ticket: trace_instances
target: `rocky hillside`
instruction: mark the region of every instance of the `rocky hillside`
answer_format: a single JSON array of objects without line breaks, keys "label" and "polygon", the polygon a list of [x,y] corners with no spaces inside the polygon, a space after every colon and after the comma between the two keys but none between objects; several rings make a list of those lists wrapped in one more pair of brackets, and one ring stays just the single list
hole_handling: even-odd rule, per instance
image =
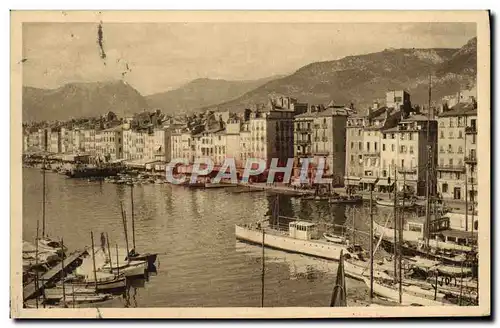
[{"label": "rocky hillside", "polygon": [[50,90],[27,87],[23,87],[22,103],[23,113],[23,121],[64,120],[75,117],[99,116],[110,111],[116,112],[119,116],[126,114],[130,114],[148,108],[148,104],[142,95],[131,86],[121,81],[113,81],[111,82],[79,83],[70,83],[56,89]]},{"label": "rocky hillside", "polygon": [[278,77],[272,77],[257,80],[239,81],[233,81],[210,79],[206,78],[194,80],[174,90],[169,91],[146,96],[149,106],[155,108],[160,108],[166,112],[170,113],[183,112],[189,112],[200,108],[214,105],[235,99],[252,90]]},{"label": "rocky hillside", "polygon": [[203,109],[242,111],[251,104],[266,103],[270,94],[290,95],[302,102],[318,104],[333,101],[338,104],[348,104],[352,102],[361,111],[375,100],[385,100],[385,93],[389,90],[406,89],[411,93],[412,103],[426,105],[428,101],[428,91],[429,73],[432,74],[433,87],[432,92],[434,102],[439,102],[442,97],[476,84],[477,57],[476,52],[477,45],[475,38],[459,49],[387,49],[380,52],[346,57],[338,60],[312,63],[301,68],[291,75],[251,81],[232,81],[205,79],[197,79],[175,90],[143,97],[137,90],[122,81],[87,83],[71,83],[54,90],[46,90],[27,87],[23,87],[23,121],[64,120],[73,117],[97,116],[112,110],[120,116],[140,111],[146,108],[161,108],[165,114],[183,113]]},{"label": "rocky hillside", "polygon": [[386,90],[405,89],[411,93],[412,103],[425,105],[428,101],[428,90],[429,72],[433,76],[433,101],[437,101],[444,96],[475,84],[476,74],[476,40],[475,38],[459,49],[387,49],[381,52],[362,55],[345,57],[339,60],[313,63],[301,68],[291,75],[271,81],[233,101],[223,103],[214,107],[219,110],[230,109],[240,111],[250,104],[255,103],[266,103],[269,94],[277,94],[290,95],[302,102],[317,103],[326,103],[333,99],[337,104],[347,104],[352,102],[360,109],[365,108],[375,100],[384,100]]}]

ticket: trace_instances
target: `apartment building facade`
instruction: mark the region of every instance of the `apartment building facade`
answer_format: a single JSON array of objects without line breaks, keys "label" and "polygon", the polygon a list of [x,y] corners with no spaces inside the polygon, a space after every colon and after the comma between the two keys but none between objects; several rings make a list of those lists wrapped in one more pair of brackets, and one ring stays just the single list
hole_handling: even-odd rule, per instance
[{"label": "apartment building facade", "polygon": [[345,170],[344,184],[346,188],[356,190],[359,188],[361,178],[363,177],[363,146],[364,142],[363,135],[363,125],[364,121],[363,116],[356,114],[347,117],[345,131],[346,129],[346,147]]},{"label": "apartment building facade", "polygon": [[442,198],[448,200],[452,199],[465,201],[467,196],[469,200],[476,199],[477,191],[472,191],[473,188],[477,188],[477,174],[476,170],[477,160],[477,106],[475,102],[469,103],[459,103],[450,109],[439,114],[438,119],[438,129],[439,133],[438,144],[438,162],[437,166],[438,176],[438,191]]}]

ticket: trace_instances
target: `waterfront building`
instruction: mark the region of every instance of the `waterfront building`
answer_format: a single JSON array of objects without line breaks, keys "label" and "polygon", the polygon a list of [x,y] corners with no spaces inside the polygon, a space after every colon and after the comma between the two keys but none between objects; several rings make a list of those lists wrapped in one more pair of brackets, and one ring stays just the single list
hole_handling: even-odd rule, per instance
[{"label": "waterfront building", "polygon": [[[437,162],[436,150],[437,136],[437,121],[419,113],[411,112],[410,113],[400,112],[401,118],[395,127],[383,130],[382,138],[381,161],[381,172],[378,183],[379,191],[392,191],[392,186],[396,180],[398,190],[404,190],[412,194],[422,196],[426,196],[427,174],[427,170],[435,166]],[[434,174],[430,173],[429,180],[430,190],[434,190],[435,182]],[[426,132],[429,127],[429,139]]]},{"label": "waterfront building", "polygon": [[236,167],[241,167],[240,159],[241,159],[240,153],[244,151],[240,146],[241,140],[242,125],[241,120],[237,117],[231,117],[225,125],[225,154],[226,158],[231,158],[235,160]]},{"label": "waterfront building", "polygon": [[[392,108],[384,107],[379,107],[378,103],[375,103],[373,107],[368,110],[368,115],[364,116],[363,125],[363,176],[360,181],[362,190],[369,190],[373,184],[379,177],[383,177],[381,167],[381,155],[383,131],[392,128],[396,126],[401,116],[401,112]],[[379,181],[379,186],[384,183],[383,179]]]},{"label": "waterfront building", "polygon": [[277,158],[279,165],[286,165],[287,159],[292,158],[294,154],[293,143],[293,124],[295,113],[295,108],[296,100],[288,97],[279,97],[270,100],[266,106],[251,113],[249,121],[249,129],[251,137],[251,157],[261,159],[265,161],[268,168],[273,158]]},{"label": "waterfront building", "polygon": [[92,128],[86,128],[79,131],[81,132],[82,140],[81,145],[82,143],[82,151],[87,153],[93,157],[96,153],[96,141],[95,143],[96,130]]},{"label": "waterfront building", "polygon": [[239,154],[239,161],[236,162],[237,167],[241,168],[244,167],[246,162],[248,158],[251,158],[252,154],[252,135],[250,131],[250,121],[245,121],[241,123],[241,127],[239,141],[240,145]]},{"label": "waterfront building", "polygon": [[49,130],[48,135],[48,147],[47,151],[53,153],[60,153],[61,151],[61,147],[60,128],[53,128]]},{"label": "waterfront building", "polygon": [[476,170],[477,158],[477,105],[475,101],[465,103],[459,103],[450,109],[444,111],[438,115],[438,129],[439,133],[438,144],[438,191],[442,198],[446,200],[452,199],[465,201],[466,193],[468,191],[468,200],[476,200],[477,192],[471,188],[477,189],[477,174]]},{"label": "waterfront building", "polygon": [[333,186],[342,186],[344,181],[343,177],[345,172],[346,138],[346,130],[347,112],[343,106],[335,106],[331,103],[327,108],[316,113],[313,119],[313,134],[312,145],[313,165],[318,166],[320,158],[324,159],[325,165],[323,177],[332,179]]},{"label": "waterfront building", "polygon": [[362,115],[354,114],[347,118],[346,127],[346,147],[345,172],[344,185],[348,188],[355,190],[359,188],[361,178],[363,177],[363,147],[364,143],[363,136],[363,127],[364,119]]},{"label": "waterfront building", "polygon": [[100,157],[106,161],[112,160],[123,159],[123,148],[124,144],[123,139],[124,134],[122,125],[99,131],[97,131],[95,136],[96,144],[96,155]]}]

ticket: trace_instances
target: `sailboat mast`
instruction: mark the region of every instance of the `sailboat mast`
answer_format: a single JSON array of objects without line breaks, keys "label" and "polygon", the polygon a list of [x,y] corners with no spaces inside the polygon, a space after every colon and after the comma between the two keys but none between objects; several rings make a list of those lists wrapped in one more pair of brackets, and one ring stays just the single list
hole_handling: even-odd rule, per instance
[{"label": "sailboat mast", "polygon": [[261,307],[264,307],[264,300],[265,280],[265,234],[264,227],[262,227],[262,259],[261,286]]},{"label": "sailboat mast", "polygon": [[42,185],[43,183],[42,192],[42,238],[45,237],[45,215],[46,209],[45,211],[46,199],[46,181],[45,162],[45,158],[42,165]]},{"label": "sailboat mast", "polygon": [[[122,218],[122,220],[124,231],[125,239],[127,254],[127,259],[129,255],[130,254],[128,241],[127,224],[126,214],[124,208],[123,209],[123,204],[124,203],[120,202]],[[119,265],[118,262],[117,265]]]},{"label": "sailboat mast", "polygon": [[394,174],[395,178],[394,183],[394,208],[393,219],[394,225],[393,223],[394,235],[394,259],[393,257],[394,265],[394,281],[396,284],[397,280],[397,260],[396,262],[397,256],[397,226],[398,228],[397,219],[397,208],[398,210],[397,203],[397,168],[395,164],[394,166]]},{"label": "sailboat mast", "polygon": [[94,246],[94,242],[93,231],[91,231],[91,241],[92,243],[91,248],[92,252],[93,270],[94,277],[95,283],[95,287],[97,293],[98,288],[98,284],[96,270],[95,255]]},{"label": "sailboat mast", "polygon": [[373,256],[373,204],[373,185],[370,185],[370,238],[369,242],[370,260],[370,303],[372,303],[374,294],[373,293],[373,263],[374,265]]},{"label": "sailboat mast", "polygon": [[[63,301],[64,306],[66,306],[66,299],[65,280],[65,271],[64,256],[62,256],[61,259],[61,269],[62,269],[61,273],[62,277],[61,276],[62,283]],[[62,238],[61,241],[61,253],[64,254],[64,242]]]},{"label": "sailboat mast", "polygon": [[132,182],[131,187],[131,208],[132,226],[132,236],[133,248],[134,252],[136,250],[135,235],[135,227],[134,208],[134,201],[133,192],[134,186]]},{"label": "sailboat mast", "polygon": [[[405,197],[403,196],[402,201],[402,205],[401,214],[398,219],[399,222],[398,227],[399,232],[398,241],[398,254],[399,276],[399,302],[401,305],[402,301],[402,293],[403,295],[402,286],[403,277],[402,270],[402,251],[403,229],[403,225],[405,205]],[[406,182],[406,171],[403,171],[403,190],[404,194],[403,195],[405,195],[406,190],[405,186]]]},{"label": "sailboat mast", "polygon": [[431,76],[429,73],[429,84],[428,107],[427,123],[426,132],[427,152],[426,175],[426,211],[425,238],[425,243],[427,251],[429,247],[430,227],[430,182],[431,156],[430,133],[430,125],[431,103],[431,98],[432,94],[431,87],[432,83]]}]

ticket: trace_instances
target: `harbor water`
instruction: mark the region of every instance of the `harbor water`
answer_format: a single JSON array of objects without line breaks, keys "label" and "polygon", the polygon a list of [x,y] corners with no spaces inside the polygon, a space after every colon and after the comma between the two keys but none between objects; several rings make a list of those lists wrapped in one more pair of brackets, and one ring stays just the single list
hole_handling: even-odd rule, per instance
[{"label": "harbor water", "polygon": [[[100,304],[100,307],[121,307],[126,306],[151,307],[261,307],[261,246],[236,241],[234,231],[235,224],[252,223],[272,212],[277,195],[263,192],[245,193],[231,193],[231,188],[201,189],[196,190],[168,184],[145,184],[134,186],[136,245],[137,252],[158,252],[157,273],[149,278],[148,282],[132,289],[133,302],[120,297]],[[125,242],[120,211],[120,201],[124,204],[129,226],[129,243],[131,243],[131,217],[130,186],[68,178],[55,173],[46,172],[46,234],[53,238],[64,238],[64,243],[71,251],[91,245],[90,232],[98,236],[103,232],[108,234],[112,247],[115,243],[124,248]],[[266,248],[265,295],[265,306],[281,307],[300,306],[329,306],[337,268],[336,262]],[[279,211],[281,216],[312,220],[322,226],[329,223],[343,224],[354,217],[357,229],[366,230],[368,222],[368,209],[366,204],[354,209],[350,206],[322,204],[279,195]],[[42,224],[42,173],[39,169],[23,168],[23,239],[30,241],[36,237],[37,220]],[[368,304],[368,291],[363,282],[347,279],[348,304],[362,306]],[[382,222],[389,213],[376,213]],[[280,224],[286,225],[286,220],[280,218]],[[359,234],[358,240],[367,239]]]}]

